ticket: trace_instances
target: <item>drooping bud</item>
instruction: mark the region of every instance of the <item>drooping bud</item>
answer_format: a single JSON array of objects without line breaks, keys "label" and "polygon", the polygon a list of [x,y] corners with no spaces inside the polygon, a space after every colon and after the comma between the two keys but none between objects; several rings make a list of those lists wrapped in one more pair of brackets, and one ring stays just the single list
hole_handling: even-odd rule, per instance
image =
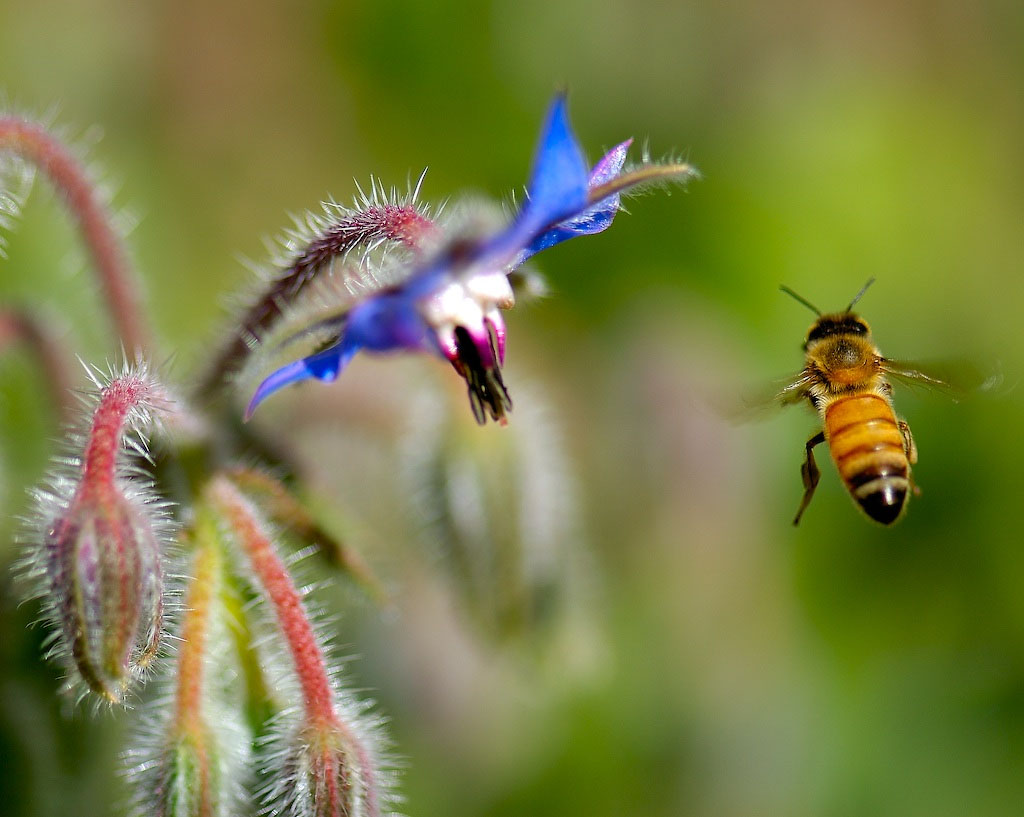
[{"label": "drooping bud", "polygon": [[213,817],[241,813],[243,785],[250,763],[251,735],[243,725],[235,662],[224,658],[232,652],[226,625],[227,612],[222,603],[223,581],[223,558],[215,524],[206,513],[200,512],[190,536],[194,551],[173,677],[167,694],[154,698],[147,723],[138,731],[133,748],[126,754],[126,777],[134,792],[134,813],[140,817]]},{"label": "drooping bud", "polygon": [[216,797],[221,788],[217,780],[211,779],[211,772],[217,769],[216,758],[211,758],[203,741],[189,735],[170,746],[161,764],[161,770],[167,775],[164,784],[158,794],[160,798],[151,804],[156,810],[152,813],[165,817],[211,817],[222,812]]},{"label": "drooping bud", "polygon": [[51,477],[49,487],[36,492],[39,526],[26,559],[30,576],[36,579],[37,591],[44,601],[44,613],[55,630],[50,654],[63,660],[88,688],[110,702],[121,702],[132,681],[143,673],[157,655],[163,624],[163,580],[160,545],[168,527],[163,505],[153,499],[148,480],[125,462],[127,448],[144,454],[142,433],[152,420],[152,410],[165,408],[163,393],[141,364],[110,378],[105,386],[96,375],[92,376],[100,389],[82,453],[62,460],[65,472]]},{"label": "drooping bud", "polygon": [[264,764],[267,781],[261,797],[269,813],[308,817],[380,817],[388,795],[372,724],[365,718],[366,705],[354,702],[333,683],[324,652],[296,586],[272,542],[268,528],[254,507],[225,476],[213,478],[206,491],[208,503],[222,518],[274,616],[277,632],[289,658],[301,705],[298,719],[285,712],[277,723]]},{"label": "drooping bud", "polygon": [[104,494],[86,490],[77,495],[67,513],[47,533],[46,546],[50,554],[53,593],[61,607],[62,638],[68,642],[75,665],[90,688],[112,701],[119,701],[135,670],[144,668],[156,654],[162,622],[162,610],[159,548],[149,524],[123,493]]},{"label": "drooping bud", "polygon": [[304,817],[355,817],[359,815],[380,815],[373,780],[363,777],[368,760],[359,742],[337,724],[310,724],[299,729],[286,739],[281,739],[280,778],[269,799],[282,813]]},{"label": "drooping bud", "polygon": [[491,639],[506,642],[526,637],[533,647],[543,644],[542,637],[557,639],[587,619],[588,589],[593,578],[581,531],[576,484],[555,415],[540,389],[526,386],[525,422],[516,423],[503,434],[481,437],[465,419],[426,397],[411,408],[408,430],[399,454],[403,478],[399,486],[404,496],[412,497],[417,519],[429,521],[417,530],[428,550],[439,555],[431,564],[445,573],[450,588],[456,593],[466,620]]}]

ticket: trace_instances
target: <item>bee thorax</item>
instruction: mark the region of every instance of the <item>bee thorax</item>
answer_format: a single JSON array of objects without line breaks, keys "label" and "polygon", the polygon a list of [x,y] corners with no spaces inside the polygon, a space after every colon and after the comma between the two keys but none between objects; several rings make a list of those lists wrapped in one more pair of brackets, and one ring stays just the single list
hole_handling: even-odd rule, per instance
[{"label": "bee thorax", "polygon": [[865,361],[863,345],[844,339],[838,339],[827,353],[826,360],[829,369],[835,369],[862,365]]}]

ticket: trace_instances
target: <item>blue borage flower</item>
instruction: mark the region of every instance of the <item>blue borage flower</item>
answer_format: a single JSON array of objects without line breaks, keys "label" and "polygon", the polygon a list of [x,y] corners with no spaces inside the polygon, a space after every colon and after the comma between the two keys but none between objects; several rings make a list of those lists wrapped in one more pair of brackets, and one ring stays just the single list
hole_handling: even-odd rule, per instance
[{"label": "blue borage flower", "polygon": [[503,423],[511,404],[501,373],[505,352],[505,326],[500,311],[514,306],[514,295],[507,275],[536,253],[574,237],[601,232],[609,227],[620,207],[620,193],[637,186],[663,180],[685,180],[697,174],[688,163],[646,163],[624,170],[630,139],[613,148],[589,171],[580,147],[569,126],[565,96],[557,96],[549,108],[533,166],[525,202],[513,221],[498,233],[476,239],[455,239],[417,266],[401,284],[372,294],[326,325],[338,328],[336,340],[323,350],[276,370],[258,386],[244,414],[248,420],[262,400],[285,386],[311,378],[332,382],[358,351],[413,350],[431,352],[447,358],[466,381],[476,421],[484,423],[487,415]]}]

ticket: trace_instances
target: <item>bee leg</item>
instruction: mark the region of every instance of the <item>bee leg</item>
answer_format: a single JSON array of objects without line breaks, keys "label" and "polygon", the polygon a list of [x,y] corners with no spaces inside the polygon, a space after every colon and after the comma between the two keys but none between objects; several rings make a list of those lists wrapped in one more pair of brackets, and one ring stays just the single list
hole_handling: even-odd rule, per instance
[{"label": "bee leg", "polygon": [[805,491],[800,505],[793,522],[794,527],[798,524],[803,513],[810,502],[820,478],[820,471],[817,466],[813,454],[813,447],[825,441],[824,432],[820,432],[806,442],[806,460],[801,466],[801,474]]},{"label": "bee leg", "polygon": [[[918,457],[917,449],[912,434],[906,421],[902,420],[898,420],[897,424],[903,438],[904,444],[904,448],[908,461],[911,465],[916,464]],[[909,481],[912,492],[916,496],[920,496],[921,490],[914,480],[912,474],[908,474]]]},{"label": "bee leg", "polygon": [[903,420],[898,420],[898,427],[904,440],[904,449],[909,462],[912,465],[917,464],[918,456],[917,448],[908,424]]}]

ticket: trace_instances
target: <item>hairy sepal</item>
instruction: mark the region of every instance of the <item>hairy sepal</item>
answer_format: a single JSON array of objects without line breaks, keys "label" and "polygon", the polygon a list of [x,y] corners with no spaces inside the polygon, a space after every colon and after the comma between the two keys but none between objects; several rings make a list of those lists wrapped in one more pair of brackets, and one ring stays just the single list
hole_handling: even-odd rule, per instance
[{"label": "hairy sepal", "polygon": [[151,479],[138,463],[147,461],[148,435],[156,425],[157,416],[172,410],[164,390],[143,363],[112,368],[105,373],[86,368],[96,388],[81,395],[88,412],[80,430],[68,432],[65,455],[57,457],[43,484],[32,492],[34,510],[25,521],[23,537],[25,547],[18,567],[28,595],[42,600],[42,618],[51,630],[46,654],[68,669],[67,689],[83,696],[90,691],[109,703],[123,703],[132,684],[147,673],[159,653],[167,610],[165,563],[176,534],[168,504],[157,496]]}]

